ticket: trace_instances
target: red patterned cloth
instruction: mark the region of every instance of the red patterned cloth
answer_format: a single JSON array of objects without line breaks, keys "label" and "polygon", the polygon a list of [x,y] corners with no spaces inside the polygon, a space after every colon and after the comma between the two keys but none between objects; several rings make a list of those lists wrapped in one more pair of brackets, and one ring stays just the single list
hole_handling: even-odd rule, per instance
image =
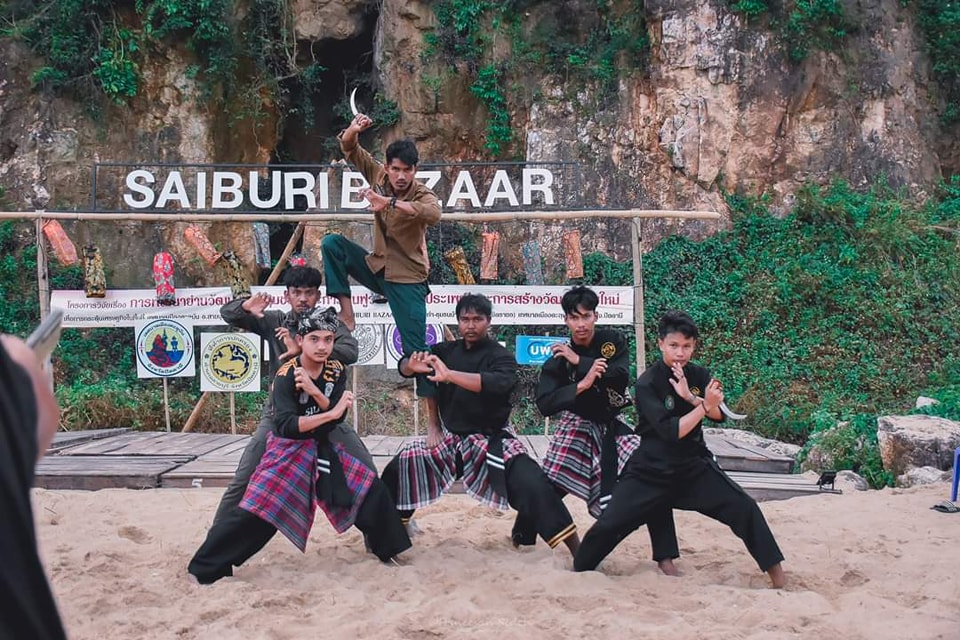
[{"label": "red patterned cloth", "polygon": [[[586,501],[590,514],[597,518],[601,513],[601,461],[600,456],[603,427],[568,411],[560,413],[542,465],[543,470],[552,483]],[[640,445],[640,437],[636,435],[618,435],[617,440],[617,466],[618,474],[622,471],[627,461]]]}]

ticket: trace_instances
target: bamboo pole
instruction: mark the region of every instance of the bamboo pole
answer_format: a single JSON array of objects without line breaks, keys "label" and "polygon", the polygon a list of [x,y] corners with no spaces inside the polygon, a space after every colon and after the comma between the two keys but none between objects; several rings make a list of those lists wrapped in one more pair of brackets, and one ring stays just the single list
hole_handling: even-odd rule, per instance
[{"label": "bamboo pole", "polygon": [[[265,282],[265,286],[270,286],[275,284],[283,270],[283,266],[293,251],[303,234],[305,227],[305,222],[300,222],[294,231],[275,267]],[[203,392],[183,427],[181,432],[187,432],[192,431],[201,411],[207,400],[210,392]],[[231,417],[232,415],[232,404],[231,406]]]},{"label": "bamboo pole", "polygon": [[643,250],[642,227],[639,219],[634,219],[631,225],[631,243],[633,258],[633,267],[634,319],[634,325],[636,345],[636,369],[638,377],[645,369],[646,356],[645,345],[644,292],[642,262]]},{"label": "bamboo pole", "polygon": [[165,417],[166,429],[168,433],[171,431],[171,426],[168,391],[168,377],[162,377],[163,391],[163,400]]},{"label": "bamboo pole", "polygon": [[[185,213],[172,212],[162,213],[146,213],[118,212],[100,213],[68,211],[52,212],[0,212],[0,219],[36,219],[42,216],[47,219],[105,221],[190,222],[349,222],[373,223],[375,215],[364,211],[356,213],[331,212],[327,213],[306,213],[302,212],[284,213],[225,213],[207,212]],[[628,219],[633,218],[666,218],[696,220],[710,220],[719,219],[720,215],[712,211],[652,210],[643,209],[607,210],[595,210],[475,212],[477,213],[444,212],[441,220],[455,222],[509,222],[523,220],[554,220],[559,221],[575,219],[600,218]]]}]

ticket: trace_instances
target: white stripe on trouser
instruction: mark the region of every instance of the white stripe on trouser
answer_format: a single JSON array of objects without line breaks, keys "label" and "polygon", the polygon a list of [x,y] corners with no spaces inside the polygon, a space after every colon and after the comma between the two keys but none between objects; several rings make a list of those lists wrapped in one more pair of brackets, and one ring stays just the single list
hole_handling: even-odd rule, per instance
[{"label": "white stripe on trouser", "polygon": [[330,461],[322,458],[318,458],[317,463],[317,468],[320,473],[331,474],[330,465]]},{"label": "white stripe on trouser", "polygon": [[505,470],[505,464],[503,459],[493,455],[487,452],[486,459],[487,464],[490,466],[500,470]]}]

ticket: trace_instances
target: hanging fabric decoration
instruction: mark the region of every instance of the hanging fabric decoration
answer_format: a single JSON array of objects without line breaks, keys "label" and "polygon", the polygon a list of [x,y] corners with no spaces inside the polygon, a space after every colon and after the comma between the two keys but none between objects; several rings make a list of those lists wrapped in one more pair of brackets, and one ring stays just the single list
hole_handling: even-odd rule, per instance
[{"label": "hanging fabric decoration", "polygon": [[495,231],[493,232],[484,232],[482,235],[482,251],[480,273],[480,279],[495,280],[498,276],[498,256],[500,237],[499,233]]},{"label": "hanging fabric decoration", "polygon": [[539,286],[544,284],[541,261],[541,255],[539,245],[536,241],[531,241],[523,244],[522,249],[523,266],[526,277],[526,283],[529,285]]},{"label": "hanging fabric decoration", "polygon": [[255,263],[258,268],[269,269],[272,265],[271,261],[270,240],[269,228],[267,223],[257,222],[252,224],[253,228],[255,255]]},{"label": "hanging fabric decoration", "polygon": [[567,279],[578,279],[584,276],[581,246],[581,232],[577,230],[567,232],[563,236],[563,244],[566,266],[566,273]]},{"label": "hanging fabric decoration", "polygon": [[251,294],[250,284],[244,276],[242,264],[233,250],[223,252],[222,257],[227,269],[232,294],[235,299],[249,298]]},{"label": "hanging fabric decoration", "polygon": [[444,253],[444,256],[448,263],[454,271],[456,275],[458,283],[462,285],[467,284],[476,284],[475,280],[471,271],[464,251],[461,246],[456,246]]},{"label": "hanging fabric decoration", "polygon": [[202,230],[195,224],[189,224],[184,233],[185,237],[195,249],[202,258],[212,267],[221,257],[221,253],[217,252],[214,246]]},{"label": "hanging fabric decoration", "polygon": [[93,245],[87,245],[83,248],[84,280],[85,292],[87,298],[105,298],[106,286],[104,268],[102,258],[99,248]]},{"label": "hanging fabric decoration", "polygon": [[153,266],[153,273],[156,286],[156,296],[158,304],[165,306],[171,306],[176,304],[176,300],[173,267],[173,258],[169,253],[162,251],[154,255]]},{"label": "hanging fabric decoration", "polygon": [[60,224],[58,220],[43,220],[42,227],[43,232],[50,244],[54,254],[59,262],[64,266],[77,264],[79,260],[76,248]]}]

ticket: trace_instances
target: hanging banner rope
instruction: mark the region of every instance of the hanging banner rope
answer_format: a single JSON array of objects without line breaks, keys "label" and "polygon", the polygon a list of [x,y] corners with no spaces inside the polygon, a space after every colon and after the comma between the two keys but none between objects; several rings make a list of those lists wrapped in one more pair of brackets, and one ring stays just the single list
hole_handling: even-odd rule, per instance
[{"label": "hanging banner rope", "polygon": [[541,255],[539,245],[536,241],[531,241],[523,244],[522,249],[523,265],[527,284],[536,286],[543,285],[544,281],[542,270]]},{"label": "hanging banner rope", "polygon": [[44,220],[42,224],[43,232],[51,246],[54,254],[59,262],[63,265],[72,265],[77,264],[79,260],[76,248],[60,224],[57,220]]},{"label": "hanging banner rope", "polygon": [[471,271],[464,251],[461,246],[457,246],[443,253],[445,258],[455,273],[459,284],[475,284],[475,280]]},{"label": "hanging banner rope", "polygon": [[581,232],[578,230],[573,230],[563,234],[563,245],[565,258],[567,279],[576,279],[583,278],[584,274],[581,246]]},{"label": "hanging banner rope", "polygon": [[499,252],[500,236],[498,232],[483,232],[482,250],[480,274],[480,279],[495,280],[498,276],[498,256]]}]

